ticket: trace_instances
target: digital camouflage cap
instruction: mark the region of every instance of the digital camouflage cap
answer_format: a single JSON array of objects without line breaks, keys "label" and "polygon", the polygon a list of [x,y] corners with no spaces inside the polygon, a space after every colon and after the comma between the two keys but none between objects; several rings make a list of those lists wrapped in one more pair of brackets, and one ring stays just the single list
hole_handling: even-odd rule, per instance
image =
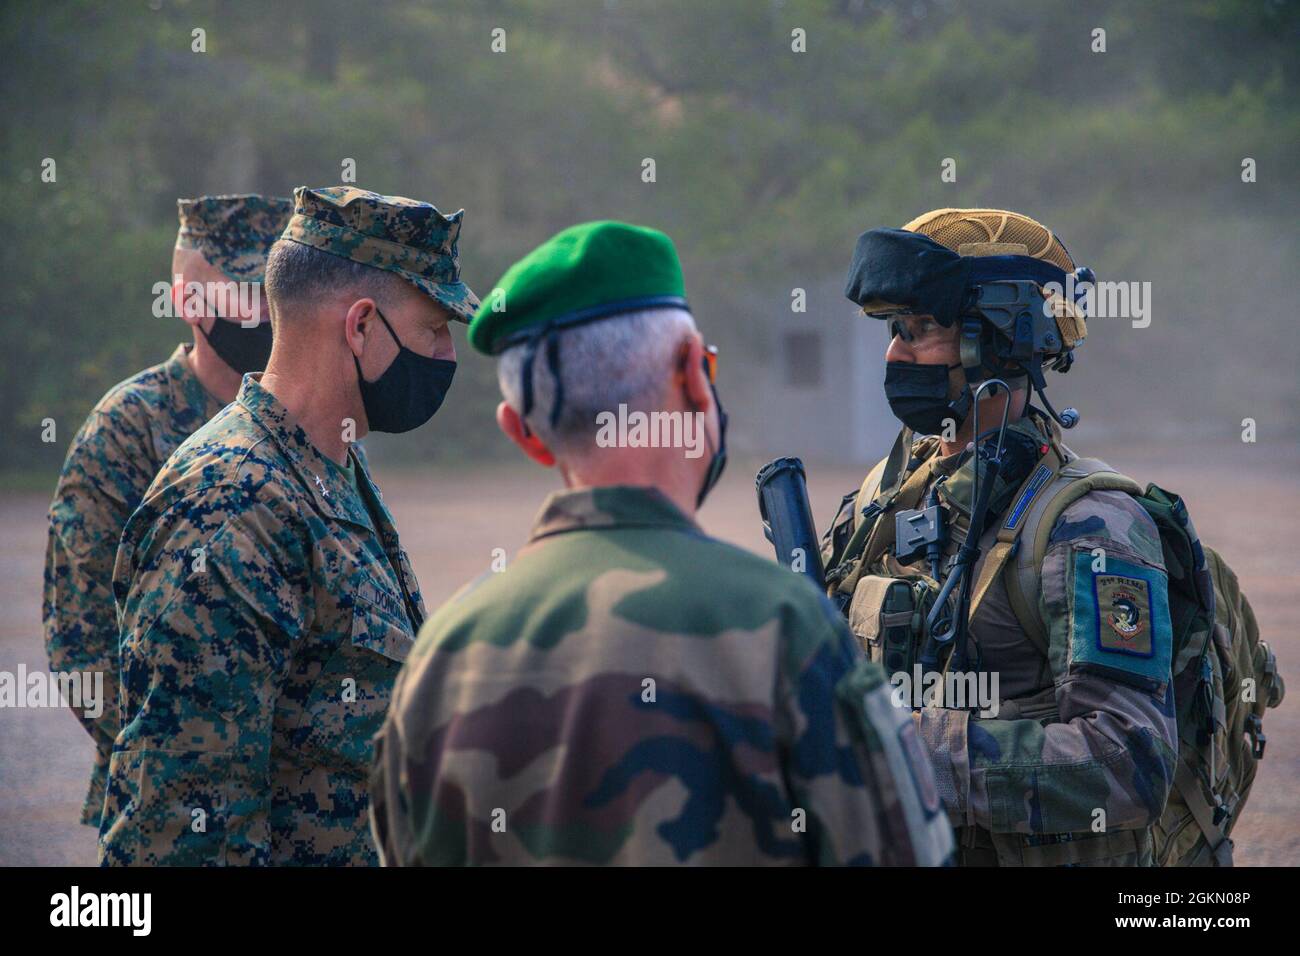
[{"label": "digital camouflage cap", "polygon": [[176,248],[198,250],[207,261],[234,281],[261,281],[265,272],[267,254],[284,229],[292,211],[292,202],[285,198],[248,194],[207,196],[177,200],[179,225]]},{"label": "digital camouflage cap", "polygon": [[457,320],[468,322],[479,305],[476,295],[461,281],[457,245],[464,210],[446,216],[432,205],[403,197],[382,195],[359,188],[339,186],[316,189],[301,186],[294,190],[293,214],[282,237],[364,265],[396,273],[447,308]]}]

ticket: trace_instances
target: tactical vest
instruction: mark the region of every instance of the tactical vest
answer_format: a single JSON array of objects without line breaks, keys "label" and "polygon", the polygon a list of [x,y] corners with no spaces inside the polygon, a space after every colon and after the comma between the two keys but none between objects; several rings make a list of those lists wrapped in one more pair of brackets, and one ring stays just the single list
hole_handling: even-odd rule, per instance
[{"label": "tactical vest", "polygon": [[[1088,864],[1231,865],[1231,831],[1248,796],[1264,746],[1262,711],[1280,704],[1285,689],[1270,648],[1260,639],[1254,616],[1230,568],[1216,552],[1201,545],[1180,498],[1150,484],[1145,488],[1096,459],[1080,458],[1063,444],[1055,424],[1040,417],[1029,419],[1042,437],[1041,455],[997,513],[996,528],[984,531],[986,554],[972,592],[970,617],[973,622],[992,584],[1001,574],[1013,612],[1034,652],[1048,659],[1048,630],[1039,613],[1041,570],[1052,528],[1067,506],[1094,490],[1122,490],[1143,505],[1160,532],[1168,578],[1174,638],[1173,686],[1178,719],[1179,755],[1173,787],[1163,815],[1150,830],[1108,833],[1024,836],[964,828],[958,834],[965,865],[1053,865]],[[898,565],[889,555],[896,537],[896,514],[921,505],[938,459],[939,440],[931,436],[913,444],[904,429],[889,457],[873,468],[857,494],[846,497],[824,544],[829,594],[848,615],[850,626],[871,658],[891,672],[911,672],[937,586],[934,576]],[[1058,721],[1053,684],[1035,695],[1001,702],[1000,717],[1036,719],[1045,724]],[[949,560],[968,531],[960,490],[945,497],[953,533],[943,552]],[[851,525],[844,510],[852,504]]]},{"label": "tactical vest", "polygon": [[[936,479],[944,463],[939,454],[939,439],[933,435],[911,443],[909,431],[902,431],[889,457],[877,464],[856,494],[846,497],[824,541],[828,593],[845,612],[868,653],[889,671],[909,670],[917,657],[914,645],[924,641],[923,618],[968,531],[973,464],[969,461]],[[991,525],[981,532],[986,554],[974,581],[970,617],[974,621],[991,585],[1023,550],[1016,544],[1025,527],[1041,519],[1042,505],[1081,473],[1065,464],[1082,461],[1060,442],[1056,429],[1033,413],[1012,426],[1032,438],[1033,457],[1016,476],[1004,474],[995,485],[990,504],[990,520],[1007,512],[994,537]],[[921,508],[932,485],[937,485],[936,499],[944,512],[948,537],[938,569],[920,560],[903,567],[894,557],[898,513]],[[1037,621],[1038,582],[1026,576],[1005,574],[1008,597],[1018,621]],[[1046,629],[1024,627],[1028,639],[1046,660]],[[1116,485],[1130,491],[1134,484],[1115,474]]]}]

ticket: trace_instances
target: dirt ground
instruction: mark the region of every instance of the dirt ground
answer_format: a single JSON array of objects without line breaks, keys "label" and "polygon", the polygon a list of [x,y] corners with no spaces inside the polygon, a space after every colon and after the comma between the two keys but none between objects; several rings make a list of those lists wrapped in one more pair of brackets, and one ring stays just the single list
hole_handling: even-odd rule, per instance
[{"label": "dirt ground", "polygon": [[[1088,448],[1131,475],[1180,492],[1187,501],[1201,537],[1222,552],[1236,570],[1293,689],[1281,708],[1266,715],[1267,749],[1247,810],[1234,832],[1238,864],[1300,865],[1300,604],[1300,482],[1300,449],[1237,444],[1169,449],[1148,447]],[[489,566],[494,548],[517,550],[543,497],[557,485],[555,475],[520,465],[459,471],[379,470],[377,475],[413,560],[430,608]],[[62,710],[0,709],[0,864],[94,864],[95,832],[76,823],[92,755],[91,743],[71,714]],[[0,502],[0,670],[14,671],[21,661],[30,669],[46,667],[40,625],[46,494],[4,494]],[[759,462],[734,461],[700,517],[707,531],[770,557],[757,523],[753,478]],[[809,466],[811,493],[819,527],[828,521],[841,495],[860,483],[860,469]]]}]

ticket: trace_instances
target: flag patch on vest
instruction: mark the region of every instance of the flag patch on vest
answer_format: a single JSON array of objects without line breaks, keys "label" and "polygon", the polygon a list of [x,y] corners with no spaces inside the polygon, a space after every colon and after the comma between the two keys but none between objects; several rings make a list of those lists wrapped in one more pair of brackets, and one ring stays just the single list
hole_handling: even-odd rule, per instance
[{"label": "flag patch on vest", "polygon": [[1169,613],[1166,576],[1163,572],[1109,556],[1103,560],[1094,557],[1090,550],[1076,550],[1074,558],[1071,663],[1087,663],[1123,670],[1164,684],[1171,678],[1172,634]]},{"label": "flag patch on vest", "polygon": [[1027,512],[1030,505],[1051,476],[1052,472],[1048,466],[1040,464],[1032,475],[1020,497],[1010,510],[1003,527],[1008,530],[1014,530],[1021,517]]}]

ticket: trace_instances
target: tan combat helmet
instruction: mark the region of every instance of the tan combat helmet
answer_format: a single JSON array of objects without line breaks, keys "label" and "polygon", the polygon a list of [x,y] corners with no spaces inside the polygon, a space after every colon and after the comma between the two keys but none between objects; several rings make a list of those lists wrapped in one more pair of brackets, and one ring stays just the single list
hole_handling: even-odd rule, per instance
[{"label": "tan combat helmet", "polygon": [[928,212],[903,225],[903,229],[925,235],[963,256],[1026,255],[1052,263],[1068,273],[1075,270],[1076,264],[1058,238],[1045,226],[1030,217],[1008,210],[944,208]]},{"label": "tan combat helmet", "polygon": [[[900,228],[925,235],[962,256],[1025,255],[1051,263],[1068,273],[1075,273],[1077,265],[1063,244],[1048,227],[1027,216],[1008,210],[943,208],[922,214]],[[1048,300],[1055,308],[1057,321],[1066,348],[1076,348],[1086,338],[1086,324],[1082,310],[1074,302],[1056,295]]]},{"label": "tan combat helmet", "polygon": [[[943,208],[927,212],[902,225],[902,229],[924,235],[962,256],[1024,255],[1043,260],[1069,273],[1075,271],[1076,264],[1062,243],[1049,228],[1029,217],[1009,210]],[[888,311],[899,306],[878,299],[863,304],[863,312]]]},{"label": "tan combat helmet", "polygon": [[[942,326],[966,316],[961,361],[969,384],[993,374],[1007,377],[1007,368],[988,364],[1008,361],[1023,371],[1053,417],[1069,428],[1078,420],[1073,409],[1058,417],[1043,393],[1042,367],[1067,372],[1073,361],[1073,350],[1085,340],[1086,328],[1080,288],[1095,281],[1090,269],[1079,268],[1061,241],[1046,226],[1025,215],[1008,210],[943,208],[924,213],[897,230],[873,230],[860,236],[846,294],[869,316],[884,319],[924,303]],[[910,232],[924,237],[932,247],[911,246],[897,238]],[[988,260],[977,265],[972,262],[964,272],[935,251],[967,260]],[[969,281],[964,298],[952,286],[951,277],[965,275]],[[972,315],[979,315],[983,332],[969,331]],[[1053,324],[1041,325],[1041,317],[1055,320]],[[1043,316],[1032,318],[1041,307]]]}]

